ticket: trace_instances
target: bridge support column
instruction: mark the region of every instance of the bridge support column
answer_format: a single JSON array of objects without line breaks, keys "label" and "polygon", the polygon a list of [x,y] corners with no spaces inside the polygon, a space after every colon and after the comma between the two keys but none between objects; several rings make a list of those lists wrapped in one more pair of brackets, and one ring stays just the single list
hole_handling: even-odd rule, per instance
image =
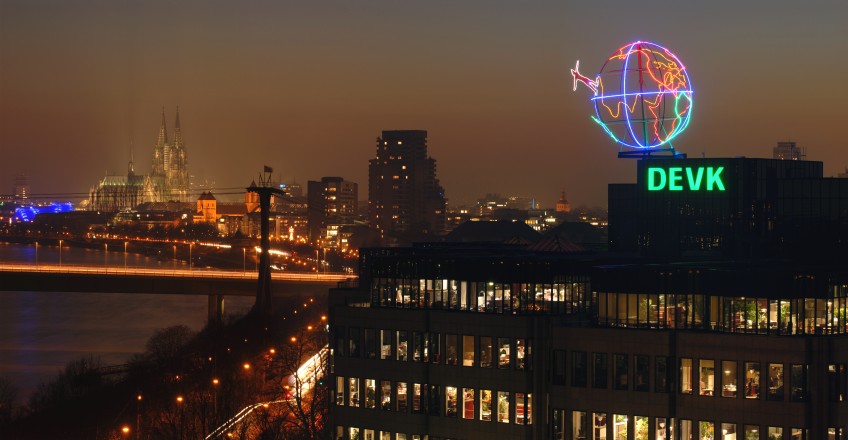
[{"label": "bridge support column", "polygon": [[224,309],[224,296],[220,294],[209,294],[208,297],[208,323],[221,323],[223,315]]}]

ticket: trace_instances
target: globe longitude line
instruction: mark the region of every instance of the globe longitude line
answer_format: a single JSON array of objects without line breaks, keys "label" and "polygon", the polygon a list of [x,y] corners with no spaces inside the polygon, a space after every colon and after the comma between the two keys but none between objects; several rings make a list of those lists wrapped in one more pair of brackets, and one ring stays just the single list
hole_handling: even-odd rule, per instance
[{"label": "globe longitude line", "polygon": [[[627,92],[626,82],[630,56],[632,53],[634,46],[641,42],[631,43],[624,58],[624,67],[621,76],[621,91],[624,96]],[[646,147],[641,144],[636,136],[632,126],[629,111],[628,113],[625,108],[625,118],[627,122],[627,128],[632,140],[639,146],[635,148],[642,148]],[[624,145],[628,145],[625,141]]]}]

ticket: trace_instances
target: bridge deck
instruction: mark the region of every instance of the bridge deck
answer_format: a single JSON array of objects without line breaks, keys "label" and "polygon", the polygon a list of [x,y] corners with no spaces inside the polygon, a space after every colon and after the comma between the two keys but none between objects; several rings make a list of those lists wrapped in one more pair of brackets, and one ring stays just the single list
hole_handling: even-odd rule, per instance
[{"label": "bridge deck", "polygon": [[[257,273],[251,272],[198,269],[164,269],[109,267],[97,266],[43,265],[35,266],[30,264],[0,263],[0,291],[96,292],[119,293],[156,293],[171,294],[256,296]],[[274,294],[310,287],[327,288],[357,277],[347,274],[273,273],[272,285]]]}]

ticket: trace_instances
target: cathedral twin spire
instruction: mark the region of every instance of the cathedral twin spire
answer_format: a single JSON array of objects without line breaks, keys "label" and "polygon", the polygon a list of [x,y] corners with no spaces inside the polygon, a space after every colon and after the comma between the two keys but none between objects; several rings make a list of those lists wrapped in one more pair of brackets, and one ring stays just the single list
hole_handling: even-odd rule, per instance
[{"label": "cathedral twin spire", "polygon": [[177,106],[173,140],[169,142],[166,121],[165,110],[163,106],[161,123],[154,149],[153,162],[151,177],[158,180],[158,191],[163,199],[183,201],[188,197],[188,176],[186,154],[182,138],[180,124],[179,108]]}]

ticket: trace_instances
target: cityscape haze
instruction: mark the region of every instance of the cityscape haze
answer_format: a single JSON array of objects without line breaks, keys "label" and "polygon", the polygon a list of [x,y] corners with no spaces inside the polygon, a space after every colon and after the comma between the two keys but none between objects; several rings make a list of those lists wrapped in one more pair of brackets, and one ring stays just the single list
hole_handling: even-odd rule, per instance
[{"label": "cityscape haze", "polygon": [[[468,203],[491,191],[536,198],[542,206],[553,206],[564,187],[573,205],[605,206],[605,184],[633,178],[627,162],[611,160],[617,149],[599,136],[584,95],[570,92],[568,70],[578,58],[584,71],[594,72],[614,49],[636,38],[654,39],[682,55],[692,75],[696,98],[693,122],[675,146],[691,156],[762,156],[778,140],[794,140],[807,147],[810,159],[824,160],[828,176],[848,166],[841,154],[848,146],[840,131],[841,105],[848,96],[848,89],[840,75],[848,66],[846,51],[848,5],[841,1],[668,3],[663,1],[581,3],[544,1],[529,5],[507,2],[433,2],[401,5],[391,2],[301,4],[294,2],[204,2],[0,1],[0,180],[6,188],[18,172],[28,173],[33,193],[86,192],[96,176],[124,170],[131,144],[139,155],[155,142],[160,108],[180,106],[195,182],[210,180],[222,187],[242,186],[262,162],[274,166],[281,179],[305,181],[335,174],[363,185],[367,179],[366,160],[373,157],[373,139],[384,129],[428,129],[431,154],[440,160],[440,179],[451,205]],[[149,161],[138,158],[138,173],[149,173]]]}]

